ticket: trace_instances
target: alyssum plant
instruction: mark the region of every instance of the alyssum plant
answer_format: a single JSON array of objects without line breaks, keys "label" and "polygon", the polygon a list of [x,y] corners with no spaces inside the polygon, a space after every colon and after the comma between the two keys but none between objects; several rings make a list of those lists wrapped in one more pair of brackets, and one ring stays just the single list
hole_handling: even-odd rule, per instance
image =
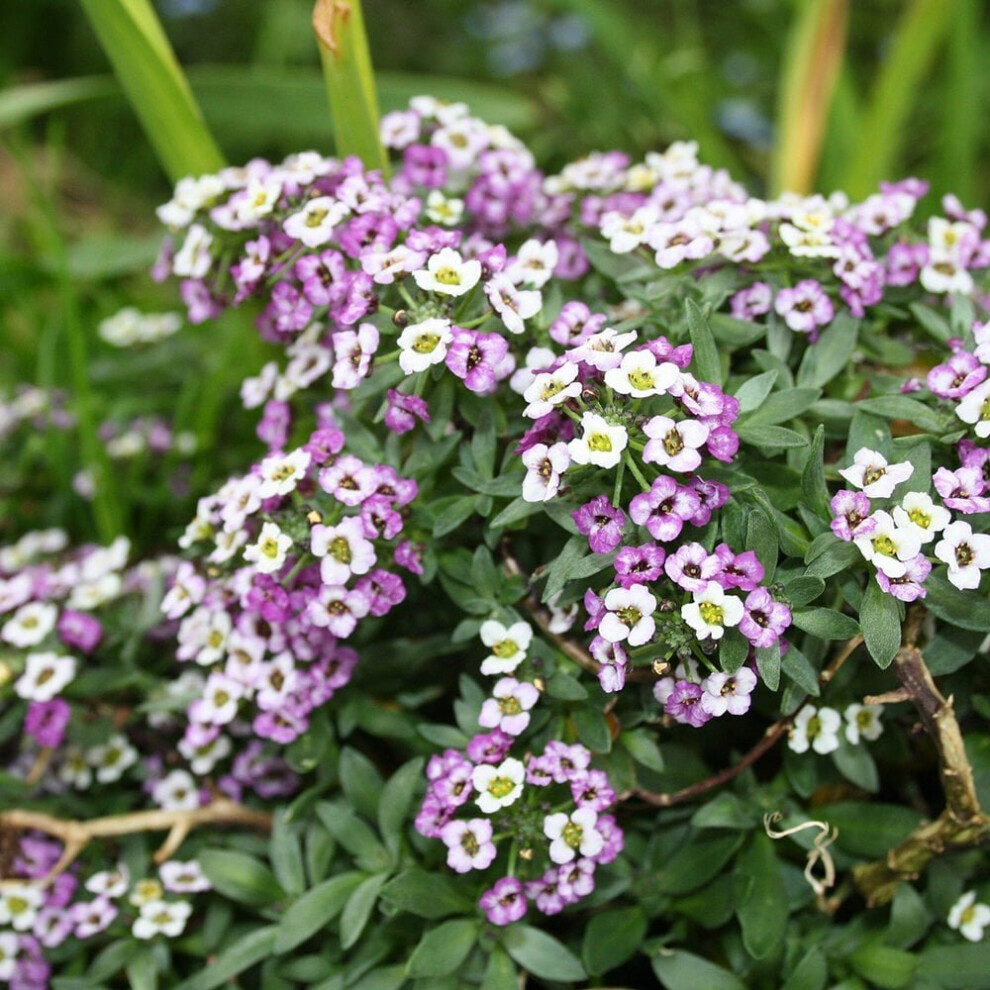
[{"label": "alyssum plant", "polygon": [[[987,986],[990,959],[980,941],[987,916],[986,726],[990,477],[990,327],[976,318],[990,249],[983,216],[948,198],[925,226],[913,221],[925,184],[893,182],[859,204],[840,195],[758,200],[682,143],[635,163],[619,152],[595,154],[546,176],[519,140],[456,106],[421,98],[381,123],[395,177],[311,152],[183,179],[158,214],[169,231],[155,274],[177,280],[195,330],[232,306],[251,314],[273,357],[242,385],[243,405],[260,410],[258,458],[201,501],[173,556],[128,565],[128,544],[70,549],[60,531],[32,532],[0,553],[5,767],[0,918],[0,978],[17,987],[102,985],[124,970],[134,986],[360,987],[517,986],[519,971],[553,986],[602,979],[672,987]],[[804,825],[839,826],[835,845],[809,839]],[[779,812],[794,842],[774,842],[766,814]],[[166,833],[152,862],[150,834]]]}]

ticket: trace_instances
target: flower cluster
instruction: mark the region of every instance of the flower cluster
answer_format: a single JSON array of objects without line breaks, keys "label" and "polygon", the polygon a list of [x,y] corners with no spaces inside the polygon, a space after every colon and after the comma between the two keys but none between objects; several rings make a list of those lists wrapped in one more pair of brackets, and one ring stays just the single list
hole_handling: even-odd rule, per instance
[{"label": "flower cluster", "polygon": [[844,730],[844,735],[849,744],[856,745],[862,740],[874,741],[883,733],[881,720],[883,706],[852,703],[842,713],[831,707],[806,704],[796,714],[788,738],[788,748],[797,753],[806,753],[810,748],[822,755],[838,750],[840,743],[839,733]]}]

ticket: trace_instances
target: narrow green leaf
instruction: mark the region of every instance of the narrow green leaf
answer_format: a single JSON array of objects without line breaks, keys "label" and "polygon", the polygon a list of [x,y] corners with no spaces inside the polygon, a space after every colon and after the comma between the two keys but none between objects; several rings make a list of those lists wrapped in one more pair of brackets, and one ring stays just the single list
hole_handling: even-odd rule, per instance
[{"label": "narrow green leaf", "polygon": [[722,373],[720,356],[711,328],[706,317],[693,299],[687,299],[685,305],[688,328],[691,342],[693,346],[693,356],[691,365],[693,372],[698,379],[718,385],[722,385]]},{"label": "narrow green leaf", "polygon": [[235,850],[209,848],[199,851],[198,859],[206,875],[218,892],[240,903],[259,906],[269,906],[285,897],[285,893],[268,867],[252,856]]},{"label": "narrow green leaf", "polygon": [[852,745],[846,739],[842,738],[838,749],[832,752],[831,756],[836,767],[843,776],[857,786],[871,793],[877,792],[879,788],[879,776],[875,762],[864,744]]},{"label": "narrow green leaf", "polygon": [[585,970],[578,958],[565,946],[549,934],[525,924],[517,923],[507,928],[502,936],[502,943],[509,954],[524,970],[541,979],[563,982],[571,982],[587,978]]},{"label": "narrow green leaf", "polygon": [[741,852],[736,861],[737,872],[751,881],[747,893],[738,904],[737,911],[742,930],[743,944],[750,955],[760,960],[782,946],[786,935],[788,911],[788,899],[773,841],[763,831],[756,831],[747,847]]},{"label": "narrow green leaf", "polygon": [[221,986],[272,954],[278,934],[279,926],[272,925],[252,930],[224,951],[194,976],[174,986],[171,990],[212,990]]},{"label": "narrow green leaf", "polygon": [[272,949],[277,955],[291,951],[329,924],[342,910],[363,879],[363,875],[355,870],[333,877],[318,884],[293,903],[284,914],[278,926],[278,933]]},{"label": "narrow green leaf", "polygon": [[316,806],[317,815],[336,840],[355,857],[355,861],[361,868],[374,873],[380,872],[388,866],[391,857],[374,832],[365,821],[348,808],[326,802],[322,802]]},{"label": "narrow green leaf", "polygon": [[779,686],[781,666],[781,651],[779,642],[769,647],[755,649],[757,668],[762,679],[770,690],[776,690]]},{"label": "narrow green leaf", "polygon": [[925,602],[926,607],[941,619],[966,629],[986,632],[990,631],[990,601],[974,592],[960,590],[950,583],[944,573],[937,571],[929,576],[925,583],[928,593]]},{"label": "narrow green leaf", "polygon": [[797,381],[799,385],[823,387],[847,367],[858,342],[859,322],[843,309],[823,333],[819,341],[807,349],[798,370]]},{"label": "narrow green leaf", "polygon": [[901,620],[899,603],[893,596],[883,591],[875,580],[871,579],[868,583],[860,608],[860,622],[867,648],[871,656],[881,669],[885,669],[892,661],[900,647],[901,639]]},{"label": "narrow green leaf", "polygon": [[408,960],[407,973],[411,978],[431,978],[442,977],[455,972],[462,964],[476,943],[478,934],[476,921],[469,919],[454,919],[434,927],[425,934]]},{"label": "narrow green leaf", "polygon": [[360,752],[350,747],[346,747],[341,751],[339,771],[341,786],[350,806],[360,814],[369,819],[374,819],[377,814],[383,785],[382,779],[373,763]]},{"label": "narrow green leaf", "polygon": [[334,125],[336,149],[339,155],[357,155],[369,169],[380,169],[387,174],[388,164],[379,136],[379,111],[370,54],[360,0],[317,0],[313,14],[313,27],[317,39]]},{"label": "narrow green leaf", "polygon": [[654,972],[666,990],[745,990],[745,983],[731,972],[701,957],[685,951],[662,949],[659,954],[653,956],[651,960]]},{"label": "narrow green leaf", "polygon": [[586,970],[593,976],[600,976],[630,959],[638,950],[648,927],[647,919],[643,909],[637,906],[607,911],[593,917],[585,930],[582,946],[582,959]]},{"label": "narrow green leaf", "polygon": [[764,449],[785,449],[805,447],[809,444],[806,438],[793,430],[777,426],[749,425],[742,425],[737,430],[741,440],[746,444],[753,447]]},{"label": "narrow green leaf", "polygon": [[173,181],[189,175],[195,176],[218,171],[224,164],[223,157],[206,126],[199,108],[149,0],[81,0],[85,12],[164,170]]},{"label": "narrow green leaf", "polygon": [[393,878],[381,891],[382,899],[392,904],[399,909],[424,918],[438,919],[450,914],[461,913],[471,909],[471,902],[453,879],[442,874],[432,873],[414,867]]},{"label": "narrow green leaf", "polygon": [[493,947],[481,986],[480,990],[518,990],[519,984],[517,970],[510,957],[499,945]]},{"label": "narrow green leaf", "polygon": [[341,914],[340,929],[341,946],[345,951],[356,944],[370,919],[382,887],[388,879],[388,874],[385,873],[365,878],[351,895]]},{"label": "narrow green leaf", "polygon": [[746,379],[734,394],[740,403],[740,413],[746,413],[758,409],[770,393],[779,375],[779,370],[774,369]]},{"label": "narrow green leaf", "polygon": [[877,987],[887,990],[900,990],[910,985],[918,965],[918,957],[902,950],[872,942],[860,946],[848,957],[848,961],[856,972]]},{"label": "narrow green leaf", "polygon": [[397,855],[401,842],[402,831],[412,804],[414,794],[422,779],[423,758],[414,758],[395,771],[383,787],[378,812],[379,829],[386,845],[393,854]]},{"label": "narrow green leaf", "polygon": [[802,476],[802,490],[806,504],[821,518],[829,519],[831,515],[829,493],[825,478],[823,461],[824,455],[824,426],[819,424],[810,445]]},{"label": "narrow green leaf", "polygon": [[275,877],[284,890],[289,894],[298,895],[306,889],[306,879],[304,862],[300,837],[286,821],[286,809],[280,809],[275,813],[271,840],[269,846],[269,853]]},{"label": "narrow green leaf", "polygon": [[838,640],[849,639],[856,635],[860,632],[859,624],[852,618],[832,609],[822,608],[795,609],[792,615],[793,623],[796,627],[824,640]]}]

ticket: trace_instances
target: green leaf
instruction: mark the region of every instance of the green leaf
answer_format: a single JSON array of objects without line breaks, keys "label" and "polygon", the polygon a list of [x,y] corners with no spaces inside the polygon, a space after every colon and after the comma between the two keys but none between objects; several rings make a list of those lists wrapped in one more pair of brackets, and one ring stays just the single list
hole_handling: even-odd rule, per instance
[{"label": "green leaf", "polygon": [[800,434],[792,430],[780,426],[748,425],[739,425],[737,431],[741,440],[746,444],[753,447],[767,449],[787,449],[804,447],[808,445],[808,440]]},{"label": "green leaf", "polygon": [[690,893],[707,883],[716,876],[737,851],[745,836],[737,832],[725,833],[711,831],[693,832],[686,841],[673,855],[654,878],[653,883],[659,892],[674,895]]},{"label": "green leaf", "polygon": [[755,827],[759,821],[759,816],[753,807],[733,792],[723,791],[714,798],[706,802],[691,818],[691,824],[696,828],[721,828],[748,831]]},{"label": "green leaf", "polygon": [[301,842],[298,834],[286,821],[286,809],[280,809],[274,814],[272,835],[269,847],[269,854],[276,879],[285,891],[292,895],[298,895],[306,889],[306,875]]},{"label": "green leaf", "polygon": [[582,958],[586,971],[593,976],[600,976],[624,963],[636,953],[647,930],[648,924],[645,912],[639,906],[606,911],[593,917],[586,928],[582,945]]},{"label": "green leaf", "polygon": [[438,516],[433,526],[433,535],[438,538],[446,535],[454,531],[470,518],[474,513],[479,501],[479,496],[454,497]]},{"label": "green leaf", "polygon": [[819,695],[818,673],[806,656],[792,644],[787,652],[781,656],[781,671],[807,693],[815,696]]},{"label": "green leaf", "polygon": [[823,640],[849,640],[860,632],[859,624],[852,618],[832,609],[821,608],[794,609],[792,616],[794,626]]},{"label": "green leaf", "polygon": [[750,513],[747,524],[745,548],[754,551],[764,568],[766,584],[771,583],[775,572],[778,555],[778,540],[776,527],[761,510],[757,510]]},{"label": "green leaf", "polygon": [[659,954],[653,956],[651,960],[654,972],[666,990],[745,990],[745,985],[739,978],[729,971],[703,958],[688,952],[680,950],[661,949]]},{"label": "green leaf", "polygon": [[379,830],[392,855],[398,855],[403,828],[409,814],[415,792],[422,778],[423,758],[414,758],[395,771],[383,787],[378,813]]},{"label": "green leaf", "polygon": [[844,777],[859,787],[871,793],[876,793],[879,789],[879,775],[874,760],[866,747],[862,742],[857,745],[850,744],[843,736],[840,740],[840,746],[831,755],[835,766]]},{"label": "green leaf", "polygon": [[269,906],[285,897],[285,893],[270,870],[256,858],[245,853],[233,850],[208,848],[199,852],[198,859],[207,877],[218,892],[239,903],[257,906]]},{"label": "green leaf", "polygon": [[377,769],[369,759],[357,750],[346,746],[340,753],[339,775],[343,792],[349,803],[358,813],[370,819],[374,818],[377,814],[383,783]]},{"label": "green leaf", "polygon": [[819,387],[823,387],[847,367],[857,345],[859,328],[859,321],[854,318],[844,309],[832,322],[822,334],[818,342],[807,349],[800,365],[797,377],[798,384]]},{"label": "green leaf", "polygon": [[516,923],[506,929],[501,938],[502,943],[509,954],[524,970],[541,979],[563,982],[572,982],[585,979],[587,974],[578,958],[558,940],[543,931],[524,924]]},{"label": "green leaf", "polygon": [[944,427],[944,419],[923,403],[904,395],[886,395],[860,401],[855,404],[855,408],[889,419],[905,420],[926,431],[933,433],[941,433]]},{"label": "green leaf", "polygon": [[818,577],[803,575],[784,581],[785,593],[791,605],[795,607],[800,607],[806,605],[820,597],[825,589],[825,581]]},{"label": "green leaf", "polygon": [[571,538],[553,560],[548,570],[542,601],[547,602],[562,590],[568,581],[586,578],[610,566],[614,559],[614,554],[603,555],[588,552],[587,537],[579,535]]},{"label": "green leaf", "polygon": [[365,878],[351,895],[342,912],[340,923],[340,936],[341,946],[345,951],[356,944],[365,928],[377,901],[380,890],[388,879],[389,874],[384,873]]},{"label": "green leaf", "polygon": [[916,976],[929,980],[941,990],[988,990],[990,986],[990,941],[976,944],[962,945],[934,945],[924,950],[920,955]]},{"label": "green leaf", "polygon": [[828,520],[831,516],[829,493],[825,478],[823,461],[824,451],[824,425],[819,425],[810,446],[802,475],[802,489],[806,503],[820,518]]},{"label": "green leaf", "polygon": [[899,603],[893,596],[883,591],[875,580],[869,580],[860,608],[860,623],[868,651],[873,659],[882,670],[889,666],[900,647],[901,641],[901,620]]},{"label": "green leaf", "polygon": [[779,371],[774,369],[746,379],[734,394],[740,403],[740,413],[746,413],[758,409],[770,393],[779,375]]},{"label": "green leaf", "polygon": [[894,893],[891,909],[890,923],[884,937],[886,943],[902,949],[908,948],[922,938],[928,929],[932,919],[921,894],[910,884],[903,883],[898,885]]},{"label": "green leaf", "polygon": [[960,590],[950,583],[944,573],[940,570],[930,574],[925,583],[928,593],[925,602],[926,607],[938,617],[952,624],[966,629],[984,632],[990,631],[990,601],[976,592]]},{"label": "green leaf", "polygon": [[691,365],[694,374],[699,380],[722,385],[722,373],[720,356],[711,328],[706,317],[693,299],[686,299],[685,307],[690,340],[693,346],[693,355]]},{"label": "green leaf", "polygon": [[447,915],[469,911],[473,904],[453,879],[442,874],[427,872],[418,868],[412,868],[394,877],[381,891],[381,898],[403,911],[429,919],[438,919]]},{"label": "green leaf", "polygon": [[585,701],[589,696],[587,689],[574,677],[559,668],[546,682],[546,691],[549,696],[564,701]]},{"label": "green leaf", "polygon": [[788,899],[773,841],[764,832],[754,832],[751,842],[736,859],[736,867],[740,874],[750,880],[748,891],[737,904],[737,912],[742,930],[743,945],[754,959],[763,959],[782,946],[786,935],[788,912]]},{"label": "green leaf", "polygon": [[876,943],[868,943],[859,947],[848,957],[848,961],[855,971],[874,985],[885,990],[900,990],[912,983],[918,964],[918,957],[905,951]]},{"label": "green leaf", "polygon": [[380,169],[388,175],[388,162],[379,136],[379,113],[374,77],[360,0],[318,0],[313,15],[313,26],[317,39],[333,119],[336,150],[339,156],[357,155],[368,169]]},{"label": "green leaf", "polygon": [[367,872],[377,873],[387,868],[391,860],[389,853],[369,826],[350,809],[336,804],[322,802],[316,806],[317,815],[338,842],[354,856],[356,864]]},{"label": "green leaf", "polygon": [[273,951],[280,955],[294,949],[328,925],[342,910],[364,878],[360,872],[352,871],[337,875],[314,886],[288,908],[280,921]]},{"label": "green leaf", "polygon": [[772,393],[760,407],[747,416],[743,425],[749,426],[767,426],[786,422],[801,415],[805,411],[821,396],[821,388],[791,388]]},{"label": "green leaf", "polygon": [[750,644],[736,629],[727,629],[719,643],[719,659],[722,669],[727,673],[733,673],[741,667],[748,655]]},{"label": "green leaf", "polygon": [[652,735],[642,729],[624,731],[619,738],[619,742],[629,753],[635,761],[656,772],[662,772],[664,768],[664,762],[660,749]]},{"label": "green leaf", "polygon": [[280,926],[272,925],[255,929],[242,937],[225,950],[194,976],[174,986],[171,990],[214,990],[268,957],[273,953]]},{"label": "green leaf", "polygon": [[840,540],[831,533],[824,533],[813,542],[806,555],[806,575],[810,577],[827,578],[835,574],[848,569],[858,561],[862,561],[862,555],[854,543]]},{"label": "green leaf", "polygon": [[518,976],[516,968],[508,954],[499,946],[495,945],[492,949],[480,990],[518,990],[519,986]]},{"label": "green leaf", "polygon": [[187,175],[197,176],[218,171],[224,164],[223,157],[208,130],[185,77],[149,0],[82,0],[82,5],[99,41],[144,129],[145,133],[165,171],[173,182]]},{"label": "green leaf", "polygon": [[[486,405],[479,416],[471,441],[471,450],[477,470],[483,479],[488,480],[492,479],[495,465],[496,445],[496,431],[495,418],[490,407]],[[518,491],[520,486],[514,483],[513,490]]]},{"label": "green leaf", "polygon": [[594,753],[608,753],[611,749],[612,740],[608,723],[601,711],[597,708],[590,705],[585,705],[574,710],[572,716],[579,740]]},{"label": "green leaf", "polygon": [[477,921],[470,919],[453,919],[431,929],[422,938],[407,963],[407,974],[413,978],[429,978],[442,977],[455,972],[465,960],[477,941]]},{"label": "green leaf", "polygon": [[781,990],[824,990],[828,979],[828,966],[827,959],[822,949],[813,945],[797,963]]},{"label": "green leaf", "polygon": [[919,813],[904,806],[877,802],[863,802],[845,801],[816,808],[816,815],[838,828],[839,832],[836,842],[839,848],[855,855],[873,858],[885,855],[887,851],[902,841],[918,824],[922,817]]},{"label": "green leaf", "polygon": [[770,690],[776,691],[779,685],[781,666],[781,653],[779,641],[772,646],[757,648],[755,652],[757,667],[762,679]]}]

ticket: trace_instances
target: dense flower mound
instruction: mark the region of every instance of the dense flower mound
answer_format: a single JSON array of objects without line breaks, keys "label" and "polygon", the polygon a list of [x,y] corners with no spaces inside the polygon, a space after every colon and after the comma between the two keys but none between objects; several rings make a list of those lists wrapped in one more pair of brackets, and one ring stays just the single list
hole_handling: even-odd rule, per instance
[{"label": "dense flower mound", "polygon": [[[421,98],[381,122],[393,176],[311,151],[182,180],[158,215],[170,230],[154,274],[176,279],[192,324],[243,307],[266,343],[267,360],[240,387],[244,408],[260,410],[255,457],[203,498],[172,555],[128,567],[129,543],[72,549],[62,530],[35,531],[0,549],[0,728],[11,800],[69,818],[163,813],[169,834],[158,866],[126,829],[77,840],[36,818],[19,819],[0,890],[0,982],[43,987],[72,939],[132,945],[164,937],[199,960],[230,946],[228,897],[270,922],[270,942],[240,968],[294,949],[342,916],[326,966],[299,966],[303,984],[341,973],[366,943],[372,966],[426,979],[516,963],[549,980],[523,940],[559,946],[574,981],[582,964],[532,920],[628,900],[639,942],[651,917],[680,917],[663,938],[700,949],[690,926],[731,924],[690,900],[731,859],[746,876],[759,864],[766,918],[756,918],[741,886],[735,895],[747,953],[760,924],[778,938],[803,881],[752,828],[777,805],[799,823],[837,787],[857,797],[880,788],[874,756],[894,737],[877,670],[844,662],[861,646],[884,669],[902,648],[902,628],[925,629],[925,658],[947,675],[979,656],[990,621],[984,571],[990,568],[990,325],[976,318],[990,252],[985,217],[948,197],[923,229],[913,218],[927,190],[917,179],[888,184],[859,204],[842,195],[757,199],[682,142],[635,163],[620,152],[596,153],[546,176],[519,140],[456,105]],[[691,821],[652,813],[708,790],[705,760],[788,737],[779,783],[752,781]],[[106,424],[103,438],[116,461],[146,450],[197,454],[163,419]],[[122,310],[99,329],[111,345],[153,344],[178,332],[174,316]],[[58,397],[27,389],[0,405],[0,436],[18,436],[40,416],[69,421]],[[981,938],[987,908],[959,887],[943,914],[968,940]],[[247,834],[211,850],[209,825],[273,827],[271,844]],[[702,880],[654,878],[681,844]],[[447,937],[465,949],[443,973],[424,961]],[[377,904],[393,938],[380,949],[365,929]],[[708,862],[703,828],[723,829]],[[419,920],[458,917],[424,933]],[[842,867],[868,853],[844,847]],[[891,742],[883,759],[905,759]]]}]

